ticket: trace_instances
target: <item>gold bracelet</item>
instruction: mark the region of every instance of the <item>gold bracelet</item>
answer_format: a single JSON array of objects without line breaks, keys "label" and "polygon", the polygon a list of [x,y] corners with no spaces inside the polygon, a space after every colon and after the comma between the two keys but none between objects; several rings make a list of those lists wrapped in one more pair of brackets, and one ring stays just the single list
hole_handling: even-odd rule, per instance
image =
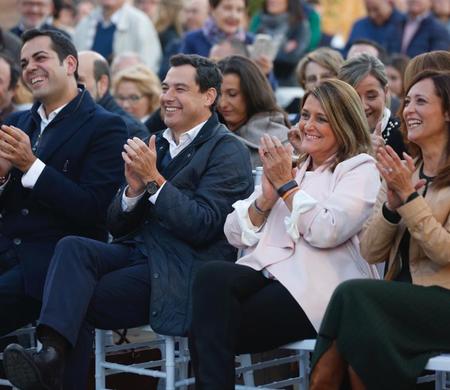
[{"label": "gold bracelet", "polygon": [[295,187],[288,191],[281,197],[283,201],[286,201],[289,196],[295,192],[296,192],[300,189],[297,187]]}]

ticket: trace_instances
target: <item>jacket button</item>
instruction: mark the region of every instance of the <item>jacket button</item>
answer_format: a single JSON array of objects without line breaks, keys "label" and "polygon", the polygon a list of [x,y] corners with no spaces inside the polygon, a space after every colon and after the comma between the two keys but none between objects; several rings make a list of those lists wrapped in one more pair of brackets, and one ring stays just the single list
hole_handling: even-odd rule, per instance
[{"label": "jacket button", "polygon": [[20,245],[22,242],[20,238],[15,238],[14,237],[13,242],[15,245]]},{"label": "jacket button", "polygon": [[152,311],[152,316],[157,316],[158,315],[158,311]]},{"label": "jacket button", "polygon": [[29,214],[29,210],[25,208],[21,210],[21,214],[24,216],[27,216]]},{"label": "jacket button", "polygon": [[158,279],[160,275],[158,274],[160,273],[154,273],[153,276],[155,279]]}]

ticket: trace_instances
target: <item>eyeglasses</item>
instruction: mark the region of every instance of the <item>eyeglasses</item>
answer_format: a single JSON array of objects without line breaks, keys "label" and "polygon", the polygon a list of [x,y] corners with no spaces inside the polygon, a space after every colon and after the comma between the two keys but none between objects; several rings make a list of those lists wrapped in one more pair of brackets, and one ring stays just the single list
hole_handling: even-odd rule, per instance
[{"label": "eyeglasses", "polygon": [[143,98],[143,95],[133,95],[127,96],[117,95],[116,94],[115,99],[122,103],[124,103],[128,101],[131,105],[136,104]]}]

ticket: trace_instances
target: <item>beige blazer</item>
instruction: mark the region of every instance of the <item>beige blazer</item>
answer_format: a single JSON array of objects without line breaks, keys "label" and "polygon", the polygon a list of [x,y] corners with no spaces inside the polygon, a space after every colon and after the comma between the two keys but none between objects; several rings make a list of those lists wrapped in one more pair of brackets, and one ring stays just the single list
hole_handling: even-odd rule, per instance
[{"label": "beige blazer", "polygon": [[[358,278],[377,278],[378,274],[373,266],[369,266],[359,253],[359,234],[366,219],[370,216],[380,185],[379,175],[373,158],[366,154],[360,154],[337,165],[333,173],[330,169],[307,172],[309,159],[298,169],[296,178],[301,190],[295,196],[307,195],[316,201],[315,205],[300,212],[299,216],[295,221],[300,237],[295,241],[288,232],[284,220],[291,215],[284,202],[280,200],[276,203],[260,233],[260,240],[248,249],[243,243],[243,232],[237,210],[228,216],[225,226],[225,233],[230,243],[239,248],[246,248],[246,255],[238,260],[238,264],[246,265],[256,270],[266,269],[284,285],[300,305],[317,331],[318,330],[327,305],[336,286],[347,279]],[[258,186],[250,200],[259,195],[261,190]]]},{"label": "beige blazer", "polygon": [[[450,187],[437,190],[430,186],[425,197],[420,196],[397,209],[402,218],[399,224],[393,224],[384,219],[382,212],[382,206],[386,199],[386,188],[384,184],[378,196],[374,212],[364,229],[363,238],[361,242],[361,252],[364,258],[371,264],[389,260],[386,279],[393,280],[401,268],[401,261],[398,248],[407,227],[411,235],[409,254],[410,268],[413,283],[424,286],[435,285],[450,289]],[[417,181],[419,177],[418,169],[413,176],[413,182]]]}]

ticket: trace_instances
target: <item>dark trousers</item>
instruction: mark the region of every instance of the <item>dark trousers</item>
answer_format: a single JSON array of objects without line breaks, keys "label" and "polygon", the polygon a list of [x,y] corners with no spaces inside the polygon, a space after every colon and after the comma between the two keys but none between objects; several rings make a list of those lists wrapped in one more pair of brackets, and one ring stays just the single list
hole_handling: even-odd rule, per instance
[{"label": "dark trousers", "polygon": [[38,318],[41,305],[41,302],[25,294],[23,275],[19,264],[0,275],[0,336],[5,335],[37,319]]},{"label": "dark trousers", "polygon": [[316,331],[299,305],[286,289],[277,281],[268,279],[259,272],[245,266],[224,262],[210,262],[199,270],[194,283],[193,296],[193,320],[190,341],[190,349],[196,377],[196,389],[234,390],[235,376],[235,354],[265,351],[296,340],[316,337]]},{"label": "dark trousers", "polygon": [[66,237],[58,243],[47,274],[39,323],[50,327],[66,338],[72,346],[66,364],[64,389],[86,389],[87,374],[93,343],[93,328],[112,329],[129,328],[149,324],[150,285],[148,261],[135,247],[119,244],[108,244],[81,237]]}]

